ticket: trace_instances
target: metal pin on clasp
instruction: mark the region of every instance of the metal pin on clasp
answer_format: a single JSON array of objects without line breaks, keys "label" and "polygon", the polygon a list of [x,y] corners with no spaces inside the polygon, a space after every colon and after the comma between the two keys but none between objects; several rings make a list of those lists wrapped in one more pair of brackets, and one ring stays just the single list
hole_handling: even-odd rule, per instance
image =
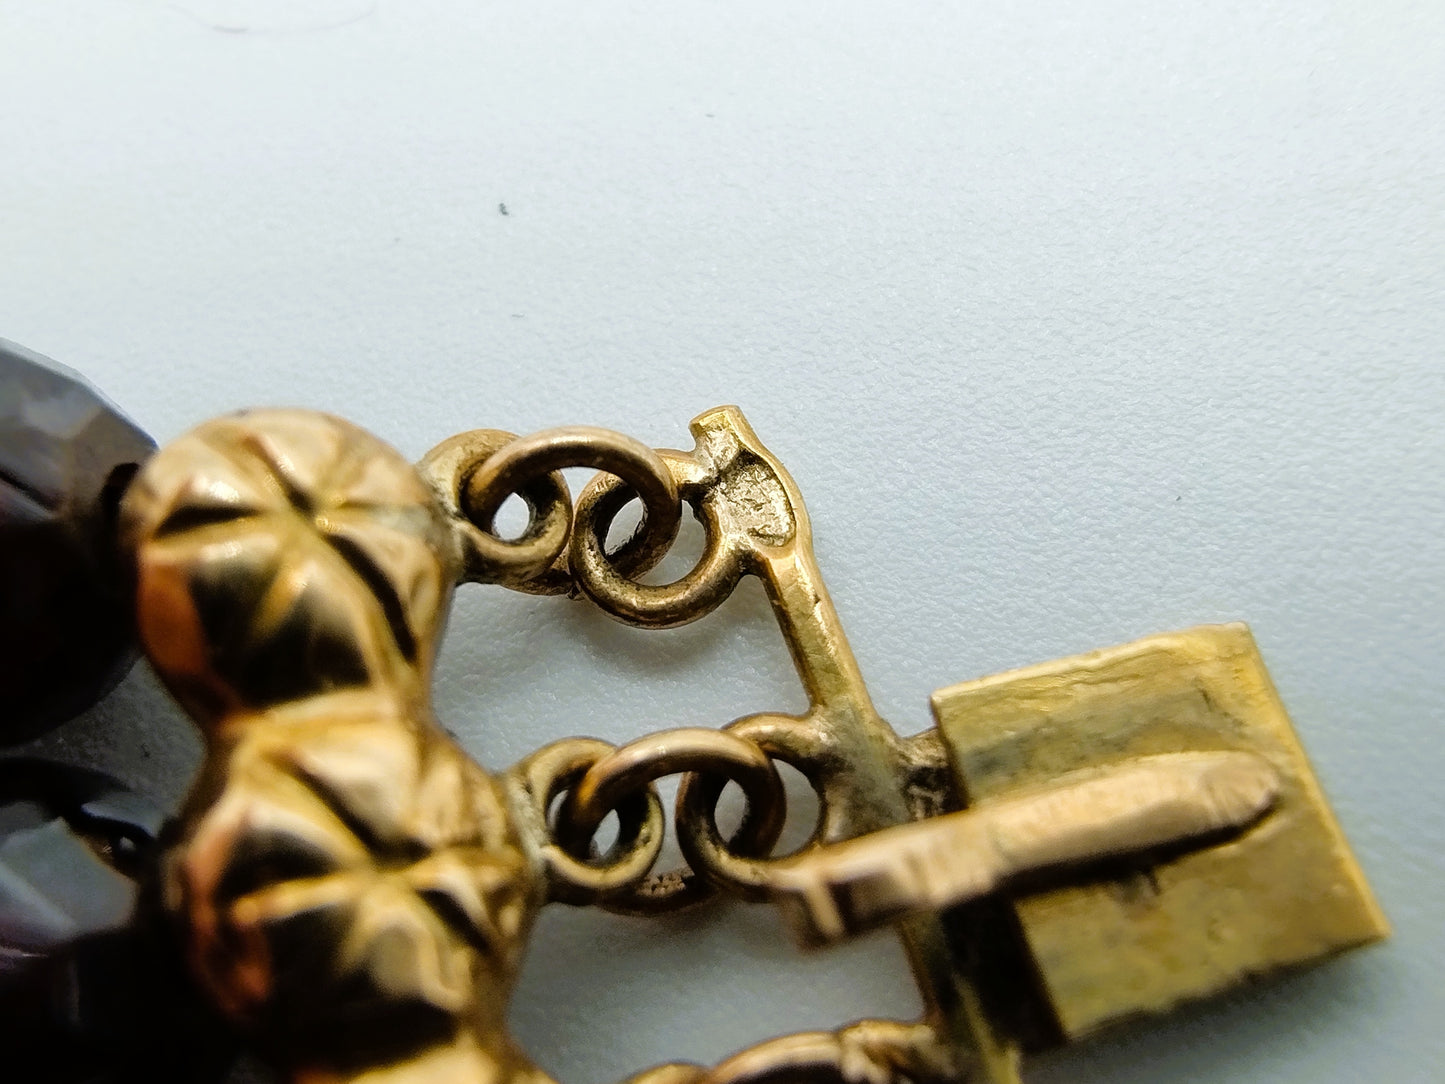
[{"label": "metal pin on clasp", "polygon": [[1080,770],[1033,792],[993,800],[971,809],[883,830],[778,863],[769,891],[802,941],[816,945],[829,944],[918,913],[938,911],[972,901],[1036,872],[1142,853],[1249,827],[1269,811],[1278,794],[1279,776],[1265,760],[1250,753],[1225,751],[1155,755],[1108,771]]}]

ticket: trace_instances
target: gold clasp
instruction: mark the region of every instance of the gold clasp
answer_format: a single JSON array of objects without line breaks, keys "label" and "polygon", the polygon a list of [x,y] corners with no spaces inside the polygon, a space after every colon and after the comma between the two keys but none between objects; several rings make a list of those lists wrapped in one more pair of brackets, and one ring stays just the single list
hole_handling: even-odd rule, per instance
[{"label": "gold clasp", "polygon": [[[657,451],[606,430],[560,429],[522,439],[484,429],[441,443],[416,470],[376,439],[337,419],[300,411],[251,412],[213,421],[176,441],[147,464],[124,501],[124,532],[134,560],[140,637],[159,674],[208,735],[208,758],[161,878],[195,976],[217,1005],[302,1084],[547,1080],[506,1035],[506,1002],[536,910],[552,900],[648,914],[698,902],[721,890],[784,906],[806,942],[827,943],[884,923],[899,929],[927,1006],[921,1023],[874,1021],[762,1043],[710,1070],[671,1064],[638,1076],[633,1084],[757,1084],[780,1077],[1017,1084],[1021,1053],[1385,936],[1387,927],[1322,795],[1245,626],[1204,627],[961,685],[934,695],[937,730],[903,739],[877,714],[815,562],[808,518],[795,484],[734,407],[696,418],[693,451]],[[627,624],[665,629],[709,614],[747,574],[761,579],[809,700],[805,712],[751,714],[719,732],[684,728],[615,747],[575,738],[541,749],[498,779],[471,763],[431,715],[429,679],[452,586],[462,579],[585,597]],[[802,853],[772,859],[786,801],[773,761],[796,766],[820,795],[820,823]],[[671,544],[685,500],[708,532],[703,559],[672,585],[638,583]],[[652,780],[681,771],[676,828],[690,869],[653,876],[665,820]],[[714,809],[728,779],[741,784],[750,808],[731,840],[721,838]],[[520,539],[498,539],[490,522],[510,492],[522,494],[533,514]],[[637,535],[611,554],[604,544],[615,515],[636,494],[647,509]],[[560,467],[602,467],[572,508]],[[613,810],[620,834],[607,855],[594,854],[591,836]]]},{"label": "gold clasp", "polygon": [[1309,963],[1386,936],[1389,929],[1327,805],[1245,625],[1202,627],[961,685],[934,695],[937,732],[901,739],[875,711],[813,557],[810,525],[796,486],[735,408],[720,408],[694,420],[695,451],[662,455],[708,530],[708,550],[696,571],[674,585],[644,588],[608,568],[600,543],[625,488],[600,478],[579,501],[572,567],[587,594],[620,620],[653,628],[695,619],[715,606],[743,573],[761,578],[811,704],[802,715],[755,714],[728,729],[803,771],[819,792],[823,817],[810,849],[782,861],[738,855],[721,840],[711,817],[723,777],[687,776],[679,796],[678,826],[685,852],[714,884],[783,906],[804,943],[823,944],[887,923],[899,927],[934,1023],[967,1064],[996,1084],[1017,1081],[1020,1053],[1074,1040],[1129,1017],[1162,1011],[1270,972]]}]

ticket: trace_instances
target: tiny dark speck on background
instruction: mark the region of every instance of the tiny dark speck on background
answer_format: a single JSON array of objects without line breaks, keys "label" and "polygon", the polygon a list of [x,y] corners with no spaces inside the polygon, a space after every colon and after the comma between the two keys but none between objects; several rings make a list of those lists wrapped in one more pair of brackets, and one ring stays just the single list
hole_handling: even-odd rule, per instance
[{"label": "tiny dark speck on background", "polygon": [[507,206],[503,201],[498,206],[499,213],[504,216],[510,215]]}]

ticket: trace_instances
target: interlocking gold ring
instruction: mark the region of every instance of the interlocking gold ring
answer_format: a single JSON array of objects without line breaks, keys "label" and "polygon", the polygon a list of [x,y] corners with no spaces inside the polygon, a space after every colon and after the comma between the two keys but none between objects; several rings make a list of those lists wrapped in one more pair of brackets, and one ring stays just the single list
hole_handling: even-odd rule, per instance
[{"label": "interlocking gold ring", "polygon": [[603,428],[576,426],[549,429],[509,442],[477,467],[465,483],[464,502],[472,520],[487,530],[504,501],[514,492],[522,493],[536,479],[563,468],[590,467],[611,476],[626,502],[635,494],[642,501],[644,515],[635,532],[612,556],[618,567],[635,576],[653,568],[675,541],[681,518],[681,503],[675,479],[657,452],[636,439]]},{"label": "interlocking gold ring", "polygon": [[508,541],[493,534],[494,507],[486,517],[479,517],[468,499],[470,483],[478,469],[519,438],[504,430],[478,429],[448,438],[429,451],[417,466],[420,473],[427,479],[453,526],[461,543],[463,580],[494,583],[537,593],[561,593],[569,589],[572,579],[558,566],[566,551],[572,520],[571,500],[566,481],[559,472],[540,472],[527,478],[514,490],[529,506],[529,522],[521,537]]},{"label": "interlocking gold ring", "polygon": [[[604,856],[580,860],[573,852],[591,856],[590,837],[571,852],[553,840],[551,832],[543,831],[539,853],[548,877],[550,899],[576,905],[590,905],[637,887],[647,876],[659,856],[665,832],[665,816],[656,788],[644,785],[620,796],[614,805],[619,821],[617,839]],[[558,796],[571,790],[590,768],[615,752],[614,745],[594,739],[577,738],[558,742],[536,751],[513,769],[530,800],[534,821],[545,828],[550,808]]]},{"label": "interlocking gold ring", "polygon": [[[604,611],[627,624],[648,628],[669,628],[689,623],[711,612],[728,597],[745,571],[744,552],[720,523],[715,502],[707,498],[713,487],[687,482],[679,484],[680,496],[692,506],[707,534],[704,553],[696,566],[679,580],[667,585],[641,584],[633,577],[639,573],[605,552],[605,540],[613,519],[631,496],[615,479],[600,474],[587,485],[578,498],[568,564],[578,587]],[[662,450],[660,457],[684,477],[692,462],[688,456]]]},{"label": "interlocking gold ring", "polygon": [[[731,842],[723,839],[716,822],[716,805],[726,781],[710,774],[692,773],[684,776],[678,790],[675,816],[679,847],[692,869],[712,883],[748,900],[766,900],[774,862],[764,854],[740,852]],[[742,718],[722,731],[757,749],[770,759],[785,762],[802,773],[817,794],[819,803],[818,820],[812,835],[803,845],[803,849],[816,845],[825,833],[829,814],[826,755],[796,717],[766,713]]]},{"label": "interlocking gold ring", "polygon": [[[556,816],[556,833],[559,844],[574,855],[587,853],[594,834],[609,812],[665,775],[694,772],[716,782],[718,794],[730,780],[739,784],[747,804],[742,821],[726,847],[734,854],[756,857],[768,854],[781,834],[787,810],[784,787],[769,757],[755,745],[725,731],[696,728],[683,728],[650,735],[621,747],[593,763],[569,791]],[[692,869],[651,876],[632,892],[605,900],[603,906],[628,913],[649,914],[674,910],[705,900],[717,889]]]}]

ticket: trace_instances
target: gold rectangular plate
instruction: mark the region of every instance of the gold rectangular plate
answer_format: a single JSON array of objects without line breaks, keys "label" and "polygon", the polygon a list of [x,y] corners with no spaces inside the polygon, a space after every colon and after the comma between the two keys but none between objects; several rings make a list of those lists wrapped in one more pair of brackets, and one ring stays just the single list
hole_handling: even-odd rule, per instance
[{"label": "gold rectangular plate", "polygon": [[1122,764],[1139,755],[1209,750],[1246,750],[1266,758],[1281,775],[1281,793],[1274,810],[1237,838],[1182,853],[1084,873],[1081,879],[1016,898],[1012,905],[1064,1039],[1076,1039],[1128,1017],[1159,1013],[1272,971],[1302,965],[1387,936],[1389,927],[1329,808],[1246,626],[1231,624],[1156,635],[1136,642],[957,685],[934,694],[933,707],[965,803],[972,805],[1085,768]]}]

